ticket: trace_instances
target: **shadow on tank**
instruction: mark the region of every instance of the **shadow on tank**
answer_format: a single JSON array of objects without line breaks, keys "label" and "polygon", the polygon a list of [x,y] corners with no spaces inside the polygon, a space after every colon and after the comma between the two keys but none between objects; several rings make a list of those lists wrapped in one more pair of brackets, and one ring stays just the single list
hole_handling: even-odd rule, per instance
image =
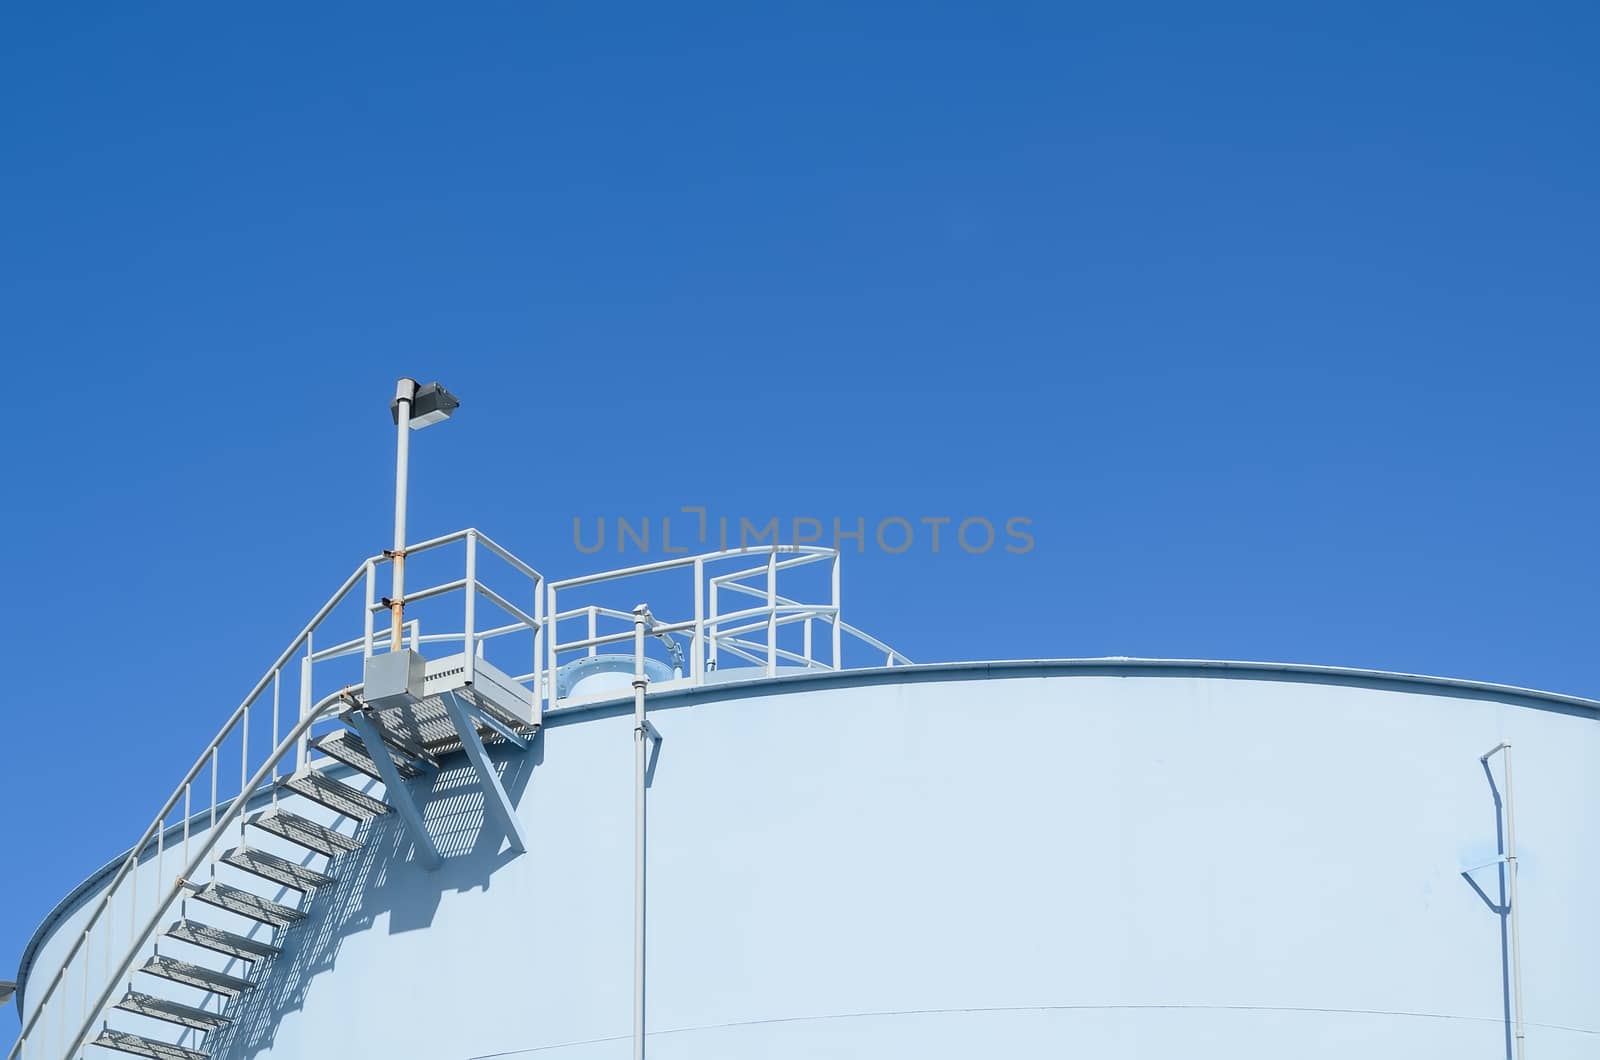
[{"label": "shadow on tank", "polygon": [[[332,870],[338,884],[315,891],[306,907],[308,915],[292,932],[280,932],[283,951],[260,970],[255,988],[234,999],[227,1012],[232,1022],[206,1038],[206,1047],[217,1060],[243,1060],[271,1047],[282,1016],[301,1009],[313,978],[334,966],[344,938],[369,930],[378,918],[386,914],[390,934],[429,928],[445,892],[487,891],[496,870],[518,855],[505,843],[508,837],[484,805],[485,793],[471,764],[464,758],[453,759],[444,769],[413,781],[411,787],[443,864],[431,873],[417,864],[414,846],[398,814],[391,813],[369,820],[358,834],[364,845],[336,861]],[[511,803],[519,805],[535,768],[543,761],[544,740],[542,731],[526,752],[502,745],[489,749]],[[407,874],[403,885],[394,885],[397,874]]]}]

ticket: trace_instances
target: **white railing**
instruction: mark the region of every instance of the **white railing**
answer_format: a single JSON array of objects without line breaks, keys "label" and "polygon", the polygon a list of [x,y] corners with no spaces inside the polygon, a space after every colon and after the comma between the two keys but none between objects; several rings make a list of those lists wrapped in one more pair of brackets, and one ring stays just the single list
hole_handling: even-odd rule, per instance
[{"label": "white railing", "polygon": [[[657,644],[678,634],[688,637],[688,672],[677,676],[686,688],[726,679],[731,667],[752,677],[775,676],[781,669],[844,670],[846,643],[867,651],[865,665],[908,665],[909,659],[840,619],[840,553],[823,547],[774,545],[688,556],[554,582],[475,529],[467,529],[407,547],[408,574],[426,574],[461,546],[460,567],[447,566],[443,580],[406,594],[406,640],[426,655],[432,645],[463,653],[469,673],[477,658],[490,658],[528,688],[536,719],[561,706],[557,676],[564,658],[594,656],[601,648],[634,641],[632,606],[650,596],[669,604],[683,592],[683,576],[692,574],[691,603],[674,617],[658,618],[650,631]],[[379,569],[391,560],[387,554],[369,558],[357,567],[286,648],[212,738],[71,932],[74,939],[53,976],[43,985],[27,982],[23,1030],[6,1060],[69,1060],[80,1056],[92,1029],[153,943],[160,921],[204,873],[216,877],[221,839],[244,834],[245,811],[252,803],[277,802],[284,777],[321,764],[310,757],[317,727],[335,725],[339,709],[361,681],[361,661],[379,649],[375,618],[388,604],[378,597]],[[809,566],[826,574],[825,587],[789,588]],[[584,600],[562,612],[557,603],[627,588],[632,599]],[[818,658],[813,630],[820,625],[827,634],[826,658]],[[560,632],[581,619],[584,635],[562,642]],[[721,603],[730,597],[757,603],[723,612]],[[496,617],[483,624],[477,611],[481,599]],[[499,590],[485,580],[484,564],[492,565]],[[790,595],[779,594],[779,575],[784,574]],[[354,590],[364,586],[357,620]],[[532,662],[527,670],[510,661],[513,656]],[[168,876],[169,857],[180,873]],[[342,625],[343,640],[329,636]],[[459,593],[459,609],[447,605]]]}]

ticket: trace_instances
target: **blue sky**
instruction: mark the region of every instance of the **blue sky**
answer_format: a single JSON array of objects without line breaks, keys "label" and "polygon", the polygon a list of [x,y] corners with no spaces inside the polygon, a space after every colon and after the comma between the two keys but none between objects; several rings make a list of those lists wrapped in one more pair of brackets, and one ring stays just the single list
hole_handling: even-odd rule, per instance
[{"label": "blue sky", "polygon": [[464,399],[459,417],[416,442],[416,536],[477,524],[558,577],[635,559],[578,553],[572,518],[659,517],[691,503],[737,518],[1027,517],[1037,544],[1025,555],[870,551],[847,558],[848,617],[920,660],[1120,654],[1306,661],[1437,673],[1600,695],[1593,643],[1597,164],[1593,9],[1475,5],[947,5],[790,5],[368,5],[17,7],[0,16],[0,94],[8,101],[1,182],[0,331],[11,391],[2,427],[7,480],[3,803],[9,868],[0,878],[0,978],[53,901],[136,836],[221,720],[351,566],[387,543],[392,487],[386,402],[397,374],[442,379]]}]

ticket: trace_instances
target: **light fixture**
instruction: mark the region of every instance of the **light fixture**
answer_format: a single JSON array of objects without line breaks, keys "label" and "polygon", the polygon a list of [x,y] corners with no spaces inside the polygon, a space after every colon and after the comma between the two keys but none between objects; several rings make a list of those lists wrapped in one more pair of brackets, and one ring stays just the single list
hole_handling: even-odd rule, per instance
[{"label": "light fixture", "polygon": [[8,981],[0,981],[0,1006],[3,1006],[9,1002],[16,990],[16,984]]},{"label": "light fixture", "polygon": [[[409,426],[414,431],[448,419],[460,403],[458,398],[437,382],[416,386],[410,402]],[[394,424],[399,425],[401,398],[397,396],[391,403],[391,412]]]}]

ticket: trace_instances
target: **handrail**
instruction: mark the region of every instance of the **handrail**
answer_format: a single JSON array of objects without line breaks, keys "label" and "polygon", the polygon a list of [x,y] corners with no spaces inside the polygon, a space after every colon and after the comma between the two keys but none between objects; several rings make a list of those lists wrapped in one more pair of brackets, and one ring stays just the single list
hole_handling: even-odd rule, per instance
[{"label": "handrail", "polygon": [[201,773],[207,761],[232,733],[234,728],[313,631],[344,598],[360,579],[367,566],[365,562],[351,574],[307,624],[252,689],[201,754],[133,848],[113,879],[104,889],[100,900],[73,946],[62,961],[57,975],[34,1008],[32,1017],[25,1023],[20,1039],[6,1058],[14,1058],[44,1012],[64,974],[87,941],[89,933],[98,923],[120,884],[134,868],[185,790]]},{"label": "handrail", "polygon": [[[92,1006],[64,1055],[71,1056],[81,1048],[93,1024],[142,950],[164,918],[172,902],[186,889],[188,882],[226,833],[229,826],[247,807],[250,800],[282,758],[297,745],[300,737],[334,705],[348,698],[351,689],[345,688],[321,700],[296,724],[245,786],[245,790],[233,799],[226,813],[209,828],[207,837],[164,899],[158,901],[154,912],[148,919],[115,972],[110,976],[102,993]],[[68,964],[64,963],[57,977],[65,972]]]},{"label": "handrail", "polygon": [[[407,557],[465,542],[465,575],[406,593],[406,605],[462,592],[461,627],[423,633],[417,618],[407,619],[410,645],[457,643],[466,657],[467,680],[471,680],[475,658],[486,642],[515,633],[531,633],[534,666],[516,679],[530,690],[536,727],[561,696],[556,678],[562,655],[631,640],[634,613],[595,603],[560,611],[557,593],[667,571],[693,572],[693,616],[653,623],[651,635],[684,634],[689,640],[684,677],[692,687],[705,683],[721,652],[776,676],[779,663],[815,670],[843,670],[842,635],[883,653],[886,665],[909,664],[908,658],[840,618],[840,551],[822,546],[774,544],[682,556],[553,582],[473,527],[406,546]],[[210,858],[215,876],[217,846],[236,821],[242,838],[244,808],[266,788],[277,805],[279,765],[294,751],[294,770],[310,767],[310,731],[353,686],[314,701],[314,674],[328,674],[319,664],[375,653],[378,569],[394,558],[382,553],[363,560],[308,621],[225,720],[100,892],[32,1010],[6,1060],[18,1060],[28,1042],[40,1045],[47,1014],[58,1038],[45,1060],[72,1060],[151,937],[159,920],[187,884],[157,889],[154,912],[142,931],[135,932],[142,909],[139,867],[155,856],[159,880],[167,847],[182,844],[185,881]],[[832,568],[825,599],[810,604],[776,592],[779,573],[819,562]],[[480,545],[532,584],[532,609],[484,583],[477,571]],[[323,625],[365,580],[365,594],[356,624],[360,632],[318,647]],[[251,772],[251,710],[270,706],[271,725],[268,756]],[[238,752],[238,794],[220,798],[221,757]],[[812,620],[831,626],[831,655],[825,660],[813,657]],[[68,1013],[80,999],[85,1005],[70,1048],[56,1056],[54,1046],[66,1039]],[[560,622],[588,620],[586,636],[565,643],[557,637]],[[756,599],[753,606],[720,611],[718,593],[723,590]],[[707,566],[741,557],[761,565],[712,575]],[[119,957],[117,921],[125,904],[132,945]],[[499,610],[495,623],[478,630],[476,605],[481,599]],[[779,644],[779,631],[802,624],[801,651]],[[194,814],[194,789],[210,771],[209,815],[204,794]],[[608,633],[597,627],[601,621],[627,623],[628,632]],[[285,735],[279,732],[284,707],[298,715]],[[82,974],[82,995],[61,988]],[[106,978],[91,975],[104,952]],[[196,852],[190,829],[206,829]],[[91,980],[103,985],[91,1005]],[[748,638],[765,628],[765,644]],[[167,825],[176,810],[182,813],[180,824]]]}]

